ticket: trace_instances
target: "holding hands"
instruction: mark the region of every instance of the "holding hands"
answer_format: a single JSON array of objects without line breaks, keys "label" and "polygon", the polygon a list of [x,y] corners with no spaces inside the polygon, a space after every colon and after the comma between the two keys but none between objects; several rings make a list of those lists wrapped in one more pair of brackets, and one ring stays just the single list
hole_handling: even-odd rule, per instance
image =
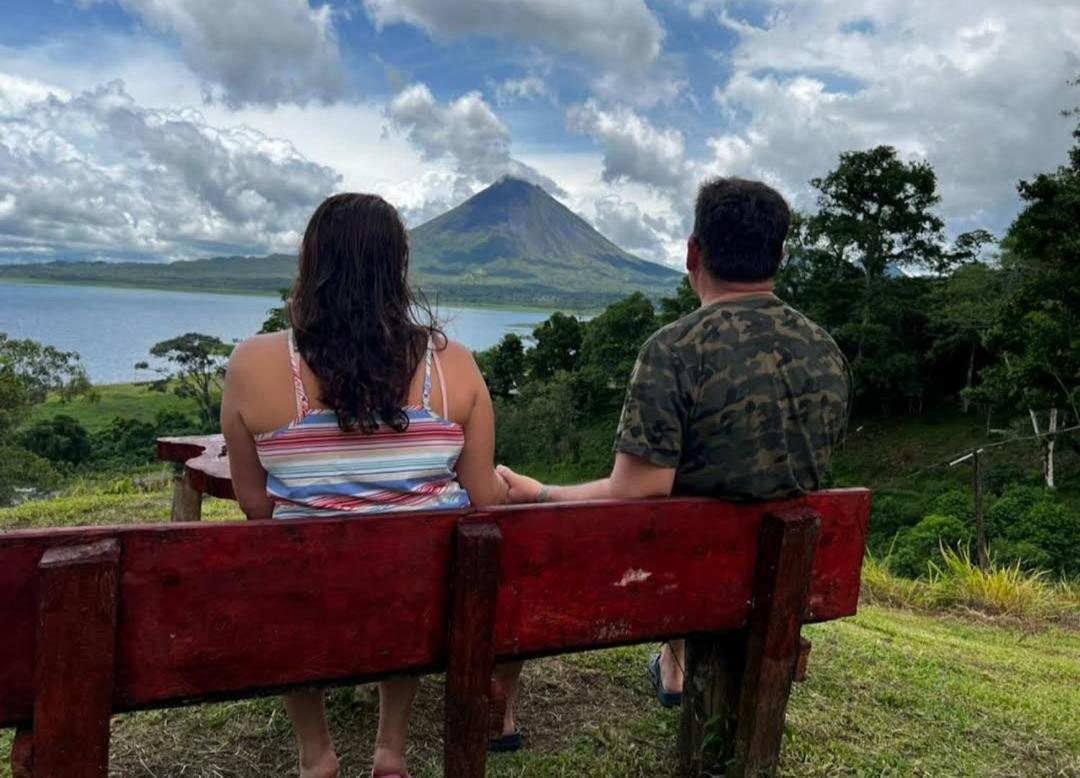
[{"label": "holding hands", "polygon": [[517,473],[505,465],[499,465],[496,469],[497,474],[505,481],[509,489],[508,493],[509,501],[514,504],[547,502],[547,489],[539,480]]}]

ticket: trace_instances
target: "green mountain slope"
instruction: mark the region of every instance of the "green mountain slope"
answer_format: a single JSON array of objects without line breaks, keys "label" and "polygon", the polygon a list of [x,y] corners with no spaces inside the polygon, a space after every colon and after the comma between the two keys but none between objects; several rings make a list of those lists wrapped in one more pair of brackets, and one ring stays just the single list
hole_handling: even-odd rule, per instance
[{"label": "green mountain slope", "polygon": [[[636,290],[656,297],[673,289],[682,275],[671,268],[640,259],[620,249],[537,186],[507,177],[482,191],[463,204],[412,231],[412,279],[432,299],[444,303],[474,303],[547,306],[586,309],[599,308]],[[292,283],[296,270],[296,256],[277,254],[264,257],[227,257],[167,263],[123,262],[61,262],[44,264],[0,265],[0,279],[152,288],[191,291],[272,294]]]},{"label": "green mountain slope", "polygon": [[506,177],[450,211],[412,230],[413,276],[424,289],[454,299],[479,294],[530,302],[542,302],[573,298],[586,306],[598,305],[640,290],[651,295],[669,291],[682,276],[672,268],[644,260],[625,252],[536,185]]}]

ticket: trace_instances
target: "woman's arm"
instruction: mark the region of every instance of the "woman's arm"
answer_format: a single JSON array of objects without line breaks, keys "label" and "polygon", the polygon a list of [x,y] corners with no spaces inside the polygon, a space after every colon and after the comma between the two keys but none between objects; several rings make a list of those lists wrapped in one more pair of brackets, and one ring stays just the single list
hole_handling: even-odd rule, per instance
[{"label": "woman's arm", "polygon": [[240,410],[245,388],[243,346],[237,348],[230,360],[223,391],[221,413],[221,425],[228,451],[233,489],[241,508],[248,519],[271,519],[274,504],[265,491],[267,475],[258,459],[254,438],[244,423]]},{"label": "woman's arm", "polygon": [[494,449],[495,441],[493,404],[485,382],[471,354],[465,353],[462,387],[473,393],[472,407],[463,425],[465,440],[464,446],[456,467],[458,480],[468,493],[473,506],[483,506],[504,504],[508,502],[508,485],[496,472],[494,466]]}]

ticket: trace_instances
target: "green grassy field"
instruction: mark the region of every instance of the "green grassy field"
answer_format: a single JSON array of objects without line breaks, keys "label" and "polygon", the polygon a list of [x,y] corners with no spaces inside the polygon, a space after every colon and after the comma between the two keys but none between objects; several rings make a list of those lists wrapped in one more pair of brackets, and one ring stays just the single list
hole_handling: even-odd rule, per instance
[{"label": "green grassy field", "polygon": [[30,418],[31,422],[63,414],[73,417],[90,432],[96,432],[106,427],[118,416],[152,423],[159,411],[179,411],[193,417],[197,415],[197,407],[193,400],[177,397],[169,392],[152,391],[148,384],[114,384],[95,386],[92,394],[79,397],[69,402],[63,402],[55,395],[48,398],[46,402],[34,408]]},{"label": "green grassy field", "polygon": [[[1080,634],[1050,628],[1036,629],[921,615],[867,605],[854,619],[806,628],[814,644],[808,681],[797,686],[791,700],[781,768],[782,776],[1080,776]],[[488,774],[499,777],[584,776],[612,778],[674,775],[678,712],[661,710],[652,698],[643,673],[650,647],[640,646],[541,660],[526,666],[521,715],[530,742],[524,752],[490,759]],[[279,776],[295,774],[293,744],[287,720],[276,698],[125,715],[114,719],[112,765],[116,776]],[[346,776],[366,776],[377,711],[376,701],[367,689],[330,691],[331,721]],[[431,677],[423,682],[414,718],[410,761],[415,778],[435,778],[441,774],[441,678]]]}]

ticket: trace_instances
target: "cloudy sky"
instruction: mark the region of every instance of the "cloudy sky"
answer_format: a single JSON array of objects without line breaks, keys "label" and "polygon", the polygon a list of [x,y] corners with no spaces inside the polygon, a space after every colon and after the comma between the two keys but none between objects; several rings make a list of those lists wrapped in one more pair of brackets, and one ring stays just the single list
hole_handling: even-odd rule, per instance
[{"label": "cloudy sky", "polygon": [[804,209],[814,204],[807,180],[830,169],[840,152],[886,143],[937,168],[950,233],[984,226],[1000,234],[1017,211],[1016,181],[1063,162],[1071,127],[1059,110],[1080,103],[1080,89],[1066,84],[1080,74],[1080,2],[1060,0],[351,0],[5,0],[0,36],[0,262],[75,258],[163,260],[231,253],[293,251],[310,210],[326,195],[342,189],[376,191],[398,205],[412,226],[438,214],[506,173],[538,182],[620,245],[647,258],[679,264],[697,182],[708,175],[741,175],[766,179]]}]

